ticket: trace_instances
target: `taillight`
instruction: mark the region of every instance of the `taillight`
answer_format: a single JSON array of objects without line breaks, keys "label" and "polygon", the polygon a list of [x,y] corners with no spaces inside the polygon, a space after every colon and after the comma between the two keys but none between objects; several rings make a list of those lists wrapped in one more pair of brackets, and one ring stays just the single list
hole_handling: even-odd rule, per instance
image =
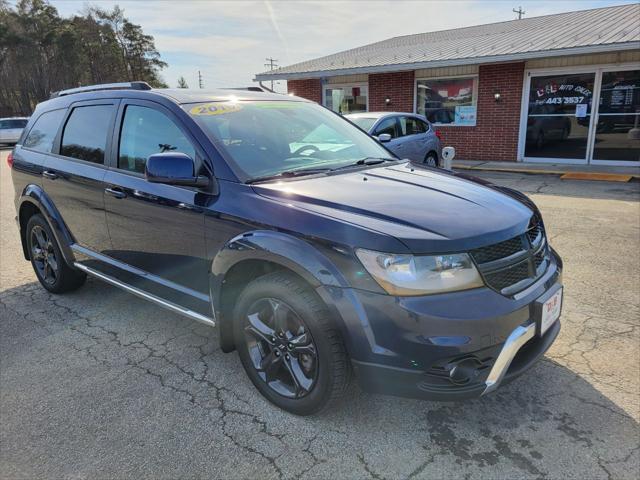
[{"label": "taillight", "polygon": [[435,134],[438,139],[441,140],[442,140],[442,135],[441,131],[437,130],[435,130]]},{"label": "taillight", "polygon": [[7,157],[7,163],[10,169],[11,167],[12,169],[14,161],[13,154],[13,153],[14,152],[10,151]]}]

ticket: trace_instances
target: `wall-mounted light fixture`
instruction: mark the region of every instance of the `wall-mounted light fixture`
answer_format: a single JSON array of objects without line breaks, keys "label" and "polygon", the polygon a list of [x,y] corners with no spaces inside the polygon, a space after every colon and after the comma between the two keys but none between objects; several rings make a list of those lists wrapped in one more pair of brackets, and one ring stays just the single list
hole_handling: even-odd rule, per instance
[{"label": "wall-mounted light fixture", "polygon": [[385,98],[385,103],[386,105],[390,105],[391,103],[391,99],[388,97]]},{"label": "wall-mounted light fixture", "polygon": [[494,93],[494,98],[495,102],[499,102],[501,98],[501,96],[500,92],[496,91]]}]

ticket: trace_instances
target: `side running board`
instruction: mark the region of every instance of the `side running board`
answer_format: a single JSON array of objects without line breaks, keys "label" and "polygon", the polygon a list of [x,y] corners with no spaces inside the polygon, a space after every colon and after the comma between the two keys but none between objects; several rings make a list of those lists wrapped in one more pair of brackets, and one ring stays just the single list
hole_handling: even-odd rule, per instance
[{"label": "side running board", "polygon": [[73,265],[80,270],[90,275],[100,279],[125,291],[156,304],[167,309],[191,319],[213,327],[216,325],[214,319],[185,308],[147,292],[122,282],[112,277],[77,262]]}]

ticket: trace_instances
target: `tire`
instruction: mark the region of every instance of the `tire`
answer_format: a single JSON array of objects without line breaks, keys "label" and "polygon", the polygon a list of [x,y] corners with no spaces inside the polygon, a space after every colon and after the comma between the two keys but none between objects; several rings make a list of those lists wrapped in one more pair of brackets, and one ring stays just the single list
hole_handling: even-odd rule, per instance
[{"label": "tire", "polygon": [[426,156],[423,163],[428,166],[433,167],[438,167],[438,157],[436,153],[434,152],[429,152]]},{"label": "tire", "polygon": [[30,261],[40,283],[47,291],[58,294],[72,291],[82,286],[86,279],[86,275],[71,268],[65,262],[58,244],[48,224],[42,215],[36,214],[29,219],[25,232]]},{"label": "tire", "polygon": [[341,398],[349,383],[351,371],[342,336],[330,318],[327,308],[314,291],[297,276],[289,272],[275,272],[258,278],[248,284],[238,298],[234,312],[234,339],[241,360],[247,374],[255,386],[265,398],[280,408],[294,414],[303,416],[315,414],[333,405]]}]

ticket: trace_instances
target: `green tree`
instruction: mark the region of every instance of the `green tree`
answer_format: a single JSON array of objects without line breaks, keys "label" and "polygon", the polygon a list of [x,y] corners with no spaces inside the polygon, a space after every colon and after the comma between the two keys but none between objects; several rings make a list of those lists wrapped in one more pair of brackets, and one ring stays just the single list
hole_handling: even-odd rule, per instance
[{"label": "green tree", "polygon": [[186,89],[189,88],[187,83],[183,76],[178,77],[177,88],[182,88]]},{"label": "green tree", "polygon": [[166,87],[159,72],[167,66],[156,49],[153,37],[144,33],[141,27],[130,22],[124,15],[124,11],[118,5],[111,10],[90,7],[69,18],[60,17],[56,9],[45,0],[19,0],[13,7],[5,0],[0,0],[0,115],[21,114],[29,115],[37,103],[49,97],[52,92],[82,85],[139,80],[148,82],[155,87]]}]

